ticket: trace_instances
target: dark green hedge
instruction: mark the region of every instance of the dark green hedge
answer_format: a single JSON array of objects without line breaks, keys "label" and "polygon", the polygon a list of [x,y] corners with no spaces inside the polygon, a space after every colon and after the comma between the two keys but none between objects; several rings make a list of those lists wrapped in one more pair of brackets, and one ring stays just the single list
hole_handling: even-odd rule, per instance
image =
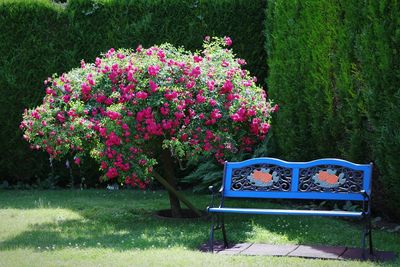
[{"label": "dark green hedge", "polygon": [[339,157],[358,162],[375,162],[374,188],[376,209],[382,210],[388,215],[400,217],[398,205],[400,201],[400,103],[400,68],[399,64],[400,30],[400,4],[396,1],[387,0],[377,1],[352,0],[338,1],[329,0],[319,1],[305,0],[299,1],[269,0],[267,4],[266,35],[266,42],[269,70],[268,84],[270,96],[282,105],[273,127],[276,154],[289,160],[307,160],[323,157]]},{"label": "dark green hedge", "polygon": [[[43,80],[54,73],[61,73],[78,66],[81,59],[91,62],[96,56],[112,47],[135,47],[139,44],[146,46],[167,42],[190,49],[200,49],[204,36],[231,36],[234,43],[233,48],[239,56],[247,60],[249,70],[263,82],[266,76],[265,52],[263,47],[264,39],[263,35],[265,0],[250,1],[242,0],[103,0],[96,1],[82,0],[69,0],[68,5],[56,4],[43,0],[0,0],[0,123],[1,127],[0,136],[1,151],[0,158],[0,182],[5,179],[12,183],[19,181],[24,183],[33,182],[39,178],[43,179],[50,171],[47,157],[44,153],[31,152],[27,143],[22,140],[21,133],[18,128],[24,108],[36,106],[44,95]],[[56,172],[67,177],[69,176],[62,163],[58,163],[59,167]]]}]

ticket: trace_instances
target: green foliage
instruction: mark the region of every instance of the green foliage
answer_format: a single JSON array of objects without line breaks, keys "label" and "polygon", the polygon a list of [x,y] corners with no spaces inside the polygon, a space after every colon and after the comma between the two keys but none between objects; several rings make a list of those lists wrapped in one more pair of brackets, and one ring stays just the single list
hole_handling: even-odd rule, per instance
[{"label": "green foliage", "polygon": [[[44,95],[44,88],[41,84],[51,73],[61,73],[78,66],[81,59],[93,62],[96,56],[110,48],[135,47],[140,44],[147,47],[154,44],[168,42],[191,50],[200,49],[204,36],[230,36],[234,43],[233,48],[239,56],[249,62],[248,69],[263,82],[266,74],[265,55],[262,35],[265,1],[261,0],[252,1],[240,0],[208,0],[194,1],[177,0],[165,1],[143,0],[128,1],[106,0],[96,1],[70,0],[67,5],[52,2],[48,0],[27,0],[23,1],[1,0],[0,5],[0,120],[1,124],[0,141],[2,152],[0,159],[0,179],[6,179],[12,183],[17,181],[34,182],[39,177],[46,177],[50,170],[47,157],[44,153],[32,152],[22,140],[22,135],[18,127],[24,107],[38,106]],[[68,179],[69,174],[62,163],[55,171]],[[92,171],[91,183],[96,184],[98,175]]]},{"label": "green foliage", "polygon": [[397,204],[400,200],[400,159],[398,155],[400,148],[400,111],[399,84],[400,74],[398,50],[400,38],[399,24],[400,6],[399,1],[310,1],[293,1],[271,0],[267,2],[266,35],[266,44],[269,68],[269,94],[281,107],[273,127],[274,139],[277,155],[289,160],[307,160],[323,157],[339,157],[358,162],[375,162],[376,174],[374,178],[374,187],[376,208],[384,211],[387,215],[400,216]]}]

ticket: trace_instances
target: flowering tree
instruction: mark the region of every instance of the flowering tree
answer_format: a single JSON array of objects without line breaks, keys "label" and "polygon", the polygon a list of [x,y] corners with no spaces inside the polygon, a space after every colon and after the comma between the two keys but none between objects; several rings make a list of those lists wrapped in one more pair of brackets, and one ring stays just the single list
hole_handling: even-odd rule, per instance
[{"label": "flowering tree", "polygon": [[[194,209],[176,190],[176,180],[173,171],[173,158],[183,160],[204,155],[213,156],[220,163],[239,151],[251,151],[254,145],[264,139],[270,126],[270,113],[277,110],[277,106],[273,106],[267,100],[263,89],[257,86],[253,77],[243,68],[244,60],[235,58],[231,50],[226,48],[232,44],[230,37],[223,38],[206,38],[201,53],[193,53],[166,44],[145,49],[139,46],[136,50],[110,50],[92,64],[81,63],[81,67],[64,74],[46,80],[46,94],[41,105],[33,109],[25,110],[20,128],[24,131],[24,138],[31,143],[32,149],[41,149],[48,152],[52,158],[59,158],[69,153],[74,155],[75,163],[79,165],[83,156],[88,155],[97,160],[104,174],[103,179],[114,180],[144,189],[154,176],[169,189],[172,216],[180,217],[180,200]],[[161,163],[163,176],[159,175],[154,168],[157,163]]]}]

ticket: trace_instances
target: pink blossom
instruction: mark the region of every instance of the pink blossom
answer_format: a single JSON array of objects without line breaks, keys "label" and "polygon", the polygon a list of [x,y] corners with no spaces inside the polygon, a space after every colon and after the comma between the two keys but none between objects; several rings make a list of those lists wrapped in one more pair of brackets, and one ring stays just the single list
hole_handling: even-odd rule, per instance
[{"label": "pink blossom", "polygon": [[264,134],[266,134],[268,131],[270,127],[271,126],[267,123],[261,123],[261,132]]},{"label": "pink blossom", "polygon": [[195,55],[193,58],[194,62],[197,63],[202,61],[204,59],[200,56]]},{"label": "pink blossom", "polygon": [[52,92],[54,92],[52,88],[48,87],[47,87],[45,91],[46,93],[46,94],[50,95],[54,93]]},{"label": "pink blossom", "polygon": [[66,103],[68,103],[70,99],[70,95],[64,95],[63,97],[63,101]]},{"label": "pink blossom", "polygon": [[107,111],[107,116],[112,120],[116,120],[122,118],[122,115],[118,112],[111,111]]},{"label": "pink blossom", "polygon": [[228,93],[232,92],[233,86],[232,82],[230,80],[226,80],[221,89],[221,93]]},{"label": "pink blossom", "polygon": [[113,168],[109,168],[106,174],[106,176],[110,179],[112,179],[118,176],[118,172],[116,168],[112,167]]},{"label": "pink blossom", "polygon": [[162,115],[167,116],[169,113],[169,108],[167,107],[162,107],[161,106],[160,111],[162,114]]},{"label": "pink blossom", "polygon": [[193,88],[195,85],[195,81],[190,81],[186,84],[186,88],[189,89]]},{"label": "pink blossom", "polygon": [[224,67],[228,67],[230,65],[229,62],[228,62],[224,60],[222,60],[221,66]]},{"label": "pink blossom", "polygon": [[87,95],[88,93],[89,95],[91,91],[91,87],[86,83],[83,83],[81,86],[81,90],[82,94]]},{"label": "pink blossom", "polygon": [[150,88],[152,92],[156,92],[158,88],[157,84],[151,80],[149,82]]},{"label": "pink blossom", "polygon": [[170,93],[165,93],[164,96],[167,100],[172,100],[176,98],[177,98],[178,95],[177,92],[173,91]]},{"label": "pink blossom", "polygon": [[215,82],[212,80],[208,80],[206,83],[209,90],[212,91],[213,91],[215,86]]},{"label": "pink blossom", "polygon": [[199,94],[197,94],[196,98],[196,102],[199,104],[203,103],[207,100],[206,99],[203,95]]},{"label": "pink blossom", "polygon": [[63,114],[59,112],[60,113],[57,113],[56,117],[59,122],[64,123],[65,122],[65,118]]},{"label": "pink blossom", "polygon": [[160,69],[161,68],[157,65],[154,66],[152,65],[148,67],[148,72],[150,76],[156,76],[158,73]]},{"label": "pink blossom", "polygon": [[140,91],[136,93],[136,98],[144,100],[148,97],[148,94],[147,93],[143,91]]},{"label": "pink blossom", "polygon": [[240,59],[240,57],[237,61],[239,65],[246,65],[247,63],[244,59]]},{"label": "pink blossom", "polygon": [[224,39],[224,41],[227,46],[231,46],[232,45],[232,41],[230,37],[225,36]]},{"label": "pink blossom", "polygon": [[211,112],[210,117],[213,119],[218,119],[222,117],[222,114],[221,114],[219,109],[215,109]]}]

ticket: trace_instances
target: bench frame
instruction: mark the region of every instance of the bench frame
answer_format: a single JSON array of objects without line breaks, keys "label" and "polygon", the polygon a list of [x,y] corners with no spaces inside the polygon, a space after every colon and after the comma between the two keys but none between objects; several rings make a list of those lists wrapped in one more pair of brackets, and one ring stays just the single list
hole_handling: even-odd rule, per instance
[{"label": "bench frame", "polygon": [[[357,164],[344,160],[331,158],[314,160],[309,162],[289,162],[274,158],[256,158],[240,162],[225,162],[222,187],[217,191],[213,186],[209,186],[213,196],[211,204],[206,211],[211,214],[211,223],[209,245],[209,251],[214,252],[214,230],[222,230],[225,249],[228,247],[227,237],[224,220],[224,213],[249,214],[282,215],[319,216],[349,217],[362,219],[363,229],[361,239],[361,246],[363,250],[363,257],[365,257],[366,240],[368,236],[369,254],[373,254],[371,218],[371,190],[372,164]],[[313,200],[346,200],[362,202],[362,208],[361,212],[346,211],[312,210],[280,209],[260,209],[225,207],[224,202],[226,198],[292,199]],[[321,173],[329,177],[328,172],[335,174],[338,179],[337,183],[329,183],[325,180],[320,180]],[[257,170],[259,176],[271,179],[267,183],[254,179]],[[221,198],[218,207],[213,205],[218,194]]]}]

